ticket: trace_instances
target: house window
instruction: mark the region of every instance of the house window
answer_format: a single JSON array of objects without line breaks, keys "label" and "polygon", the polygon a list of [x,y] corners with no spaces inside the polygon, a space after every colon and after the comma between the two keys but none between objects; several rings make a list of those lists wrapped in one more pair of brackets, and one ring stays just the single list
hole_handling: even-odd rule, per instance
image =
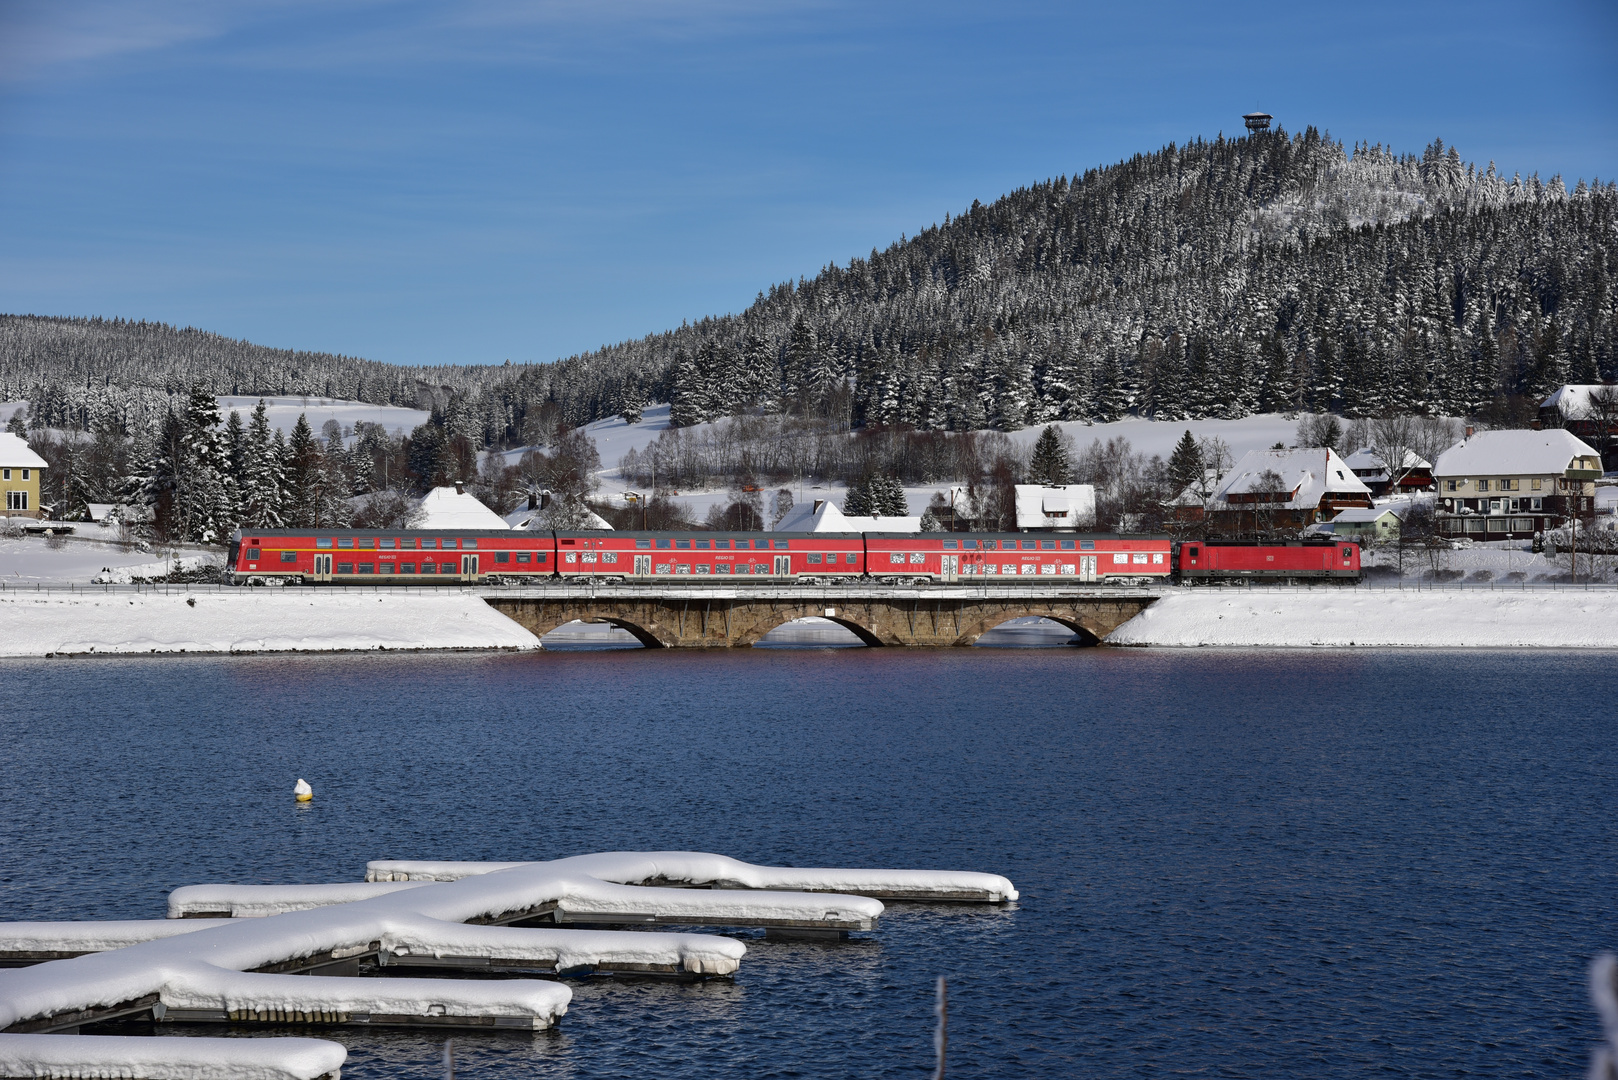
[{"label": "house window", "polygon": [[26,491],[9,491],[6,493],[7,499],[7,510],[28,510],[28,497],[29,493]]},{"label": "house window", "polygon": [[8,481],[12,479],[12,470],[8,468],[3,470],[3,479]]},{"label": "house window", "polygon": [[1478,479],[1476,482],[1477,490],[1480,492],[1485,492],[1489,490],[1489,481],[1485,479]]},{"label": "house window", "polygon": [[1445,491],[1454,492],[1458,490],[1458,482],[1454,480],[1445,481]]},{"label": "house window", "polygon": [[[1533,497],[1530,501],[1532,510],[1538,511],[1543,509],[1543,497]],[[1535,486],[1538,487],[1538,481],[1535,481]]]}]

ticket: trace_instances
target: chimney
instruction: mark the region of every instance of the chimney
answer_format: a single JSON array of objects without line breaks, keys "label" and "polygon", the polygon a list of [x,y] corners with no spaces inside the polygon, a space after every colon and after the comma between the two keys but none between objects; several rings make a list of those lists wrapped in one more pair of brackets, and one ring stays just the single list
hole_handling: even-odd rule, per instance
[{"label": "chimney", "polygon": [[817,512],[825,504],[825,500],[813,500],[812,512]]},{"label": "chimney", "polygon": [[1539,419],[1536,418],[1530,422],[1530,429],[1536,431],[1543,430],[1543,422]]},{"label": "chimney", "polygon": [[1469,424],[1465,426],[1464,433],[1464,438],[1469,439],[1474,435],[1474,427]]},{"label": "chimney", "polygon": [[537,495],[531,491],[528,496],[527,509],[531,511],[538,509]]},{"label": "chimney", "polygon": [[460,481],[456,481],[454,485],[457,494],[464,494],[464,484]]}]

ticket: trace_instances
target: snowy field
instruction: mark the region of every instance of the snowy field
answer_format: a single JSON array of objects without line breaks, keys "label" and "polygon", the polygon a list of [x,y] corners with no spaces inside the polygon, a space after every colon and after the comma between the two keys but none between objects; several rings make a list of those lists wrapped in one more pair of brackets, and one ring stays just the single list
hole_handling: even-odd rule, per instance
[{"label": "snowy field", "polygon": [[0,595],[0,657],[32,657],[59,654],[242,653],[248,652],[455,649],[533,649],[539,639],[471,594],[337,593],[246,589],[232,592],[106,593],[17,592]]},{"label": "snowy field", "polygon": [[1375,647],[1380,646],[1471,647],[1618,648],[1618,592],[1610,589],[1446,590],[1319,588],[1307,589],[1177,589],[1115,631],[1107,640],[1111,645],[1190,646]]},{"label": "snowy field", "polygon": [[[328,420],[337,420],[347,433],[357,421],[380,424],[392,435],[408,434],[413,428],[427,421],[431,414],[426,411],[337,399],[296,396],[265,396],[267,418],[270,426],[290,435],[299,415],[306,414],[311,428],[318,434]],[[248,421],[259,400],[258,396],[225,396],[217,398],[222,420],[233,410],[240,412],[244,422]]]}]

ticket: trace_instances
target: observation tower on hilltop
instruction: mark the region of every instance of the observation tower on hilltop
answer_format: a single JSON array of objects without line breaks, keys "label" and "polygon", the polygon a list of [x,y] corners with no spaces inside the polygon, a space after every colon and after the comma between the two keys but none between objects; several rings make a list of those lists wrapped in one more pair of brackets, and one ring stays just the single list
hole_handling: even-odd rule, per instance
[{"label": "observation tower on hilltop", "polygon": [[1255,133],[1268,131],[1273,117],[1269,114],[1259,111],[1243,115],[1244,124],[1249,132]]}]

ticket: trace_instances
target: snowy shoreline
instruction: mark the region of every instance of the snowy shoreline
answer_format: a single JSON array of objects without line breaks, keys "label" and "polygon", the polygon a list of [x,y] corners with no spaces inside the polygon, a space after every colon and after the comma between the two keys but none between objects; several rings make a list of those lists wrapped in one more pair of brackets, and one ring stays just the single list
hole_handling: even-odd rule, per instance
[{"label": "snowy shoreline", "polygon": [[1109,635],[1107,645],[1128,647],[1343,648],[1544,648],[1618,649],[1618,593],[1610,589],[1321,589],[1248,589],[1176,589]]},{"label": "snowy shoreline", "polygon": [[438,650],[529,650],[539,648],[539,639],[473,595],[396,594],[312,595],[300,592],[255,590],[232,594],[210,591],[45,593],[0,594],[0,658],[94,655],[221,654]]}]

